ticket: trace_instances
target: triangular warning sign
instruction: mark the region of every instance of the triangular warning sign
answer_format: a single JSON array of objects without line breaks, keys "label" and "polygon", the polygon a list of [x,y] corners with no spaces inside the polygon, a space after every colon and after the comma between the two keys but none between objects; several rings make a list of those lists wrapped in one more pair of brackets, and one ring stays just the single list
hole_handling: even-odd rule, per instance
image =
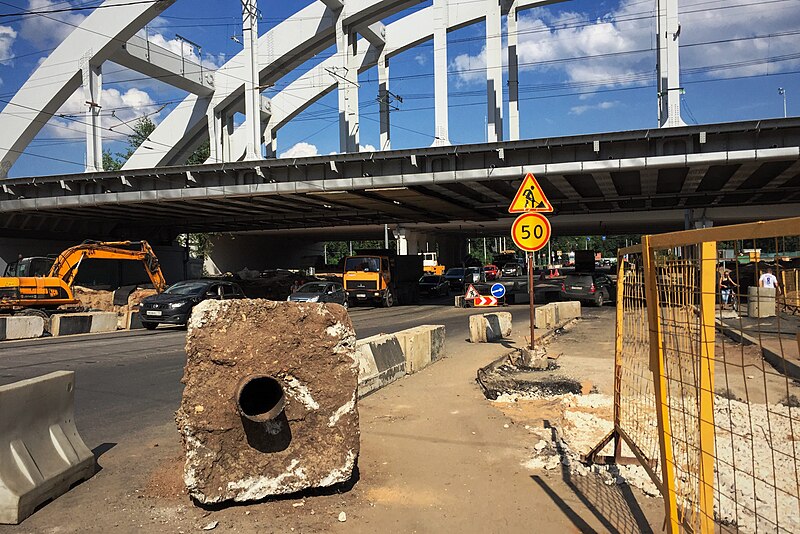
[{"label": "triangular warning sign", "polygon": [[554,210],[533,174],[528,173],[519,188],[514,199],[508,209],[508,213],[541,212],[553,212]]},{"label": "triangular warning sign", "polygon": [[481,296],[480,294],[475,288],[472,284],[470,284],[467,290],[465,295],[465,299],[473,299],[478,298]]}]

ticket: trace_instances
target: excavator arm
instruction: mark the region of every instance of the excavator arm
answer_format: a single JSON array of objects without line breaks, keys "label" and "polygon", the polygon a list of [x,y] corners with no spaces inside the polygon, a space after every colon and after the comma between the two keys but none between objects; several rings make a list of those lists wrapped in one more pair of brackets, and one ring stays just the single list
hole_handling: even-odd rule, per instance
[{"label": "excavator arm", "polygon": [[72,286],[81,264],[84,259],[112,259],[138,261],[142,262],[149,277],[158,293],[163,292],[167,285],[155,253],[146,241],[94,242],[88,241],[64,251],[57,257],[52,266],[49,276],[63,281],[68,287]]}]

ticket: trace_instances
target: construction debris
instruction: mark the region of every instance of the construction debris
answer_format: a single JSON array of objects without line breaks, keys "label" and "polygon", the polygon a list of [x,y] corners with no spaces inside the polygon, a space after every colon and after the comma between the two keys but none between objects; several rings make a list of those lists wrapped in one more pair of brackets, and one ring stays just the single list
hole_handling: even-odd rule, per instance
[{"label": "construction debris", "polygon": [[331,486],[351,479],[359,452],[355,336],[348,314],[341,306],[259,300],[206,300],[195,308],[188,327],[183,399],[176,416],[186,455],[184,481],[191,496],[203,504],[258,500],[267,496],[291,493],[310,488]]}]

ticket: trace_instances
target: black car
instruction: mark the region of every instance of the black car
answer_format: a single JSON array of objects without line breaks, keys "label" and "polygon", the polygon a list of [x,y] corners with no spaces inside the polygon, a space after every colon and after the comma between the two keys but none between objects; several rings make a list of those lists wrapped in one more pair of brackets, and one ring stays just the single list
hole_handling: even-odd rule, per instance
[{"label": "black car", "polygon": [[502,266],[501,273],[502,271],[502,276],[513,277],[522,276],[524,273],[524,268],[521,264],[517,263],[507,263]]},{"label": "black car", "polygon": [[466,269],[459,267],[454,267],[449,269],[448,269],[444,276],[449,285],[450,289],[456,291],[460,291],[464,289],[465,285]]},{"label": "black car", "polygon": [[310,282],[301,286],[287,298],[287,301],[298,302],[327,302],[339,304],[345,307],[348,306],[347,296],[343,288],[342,284],[333,282],[323,282]]},{"label": "black car", "polygon": [[149,296],[142,300],[139,307],[139,312],[142,324],[146,329],[153,330],[160,324],[186,325],[195,305],[207,299],[227,300],[245,298],[241,288],[235,283],[226,281],[210,280],[190,280],[176,283],[160,294]]},{"label": "black car", "polygon": [[419,285],[420,293],[432,296],[445,296],[449,295],[450,286],[448,281],[445,276],[435,275],[425,275],[419,279]]},{"label": "black car", "polygon": [[612,302],[616,296],[616,283],[605,273],[596,272],[594,273],[573,273],[567,274],[561,289],[561,296],[562,300],[579,300],[582,302],[590,303],[598,307],[602,306],[606,302]]}]

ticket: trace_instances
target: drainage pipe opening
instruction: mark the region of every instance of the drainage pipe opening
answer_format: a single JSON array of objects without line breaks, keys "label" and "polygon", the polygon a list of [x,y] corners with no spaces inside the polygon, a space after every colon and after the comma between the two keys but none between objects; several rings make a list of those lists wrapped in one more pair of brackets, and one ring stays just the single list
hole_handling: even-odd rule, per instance
[{"label": "drainage pipe opening", "polygon": [[267,376],[256,376],[245,378],[240,384],[236,396],[238,411],[242,416],[252,421],[261,422],[273,420],[284,410],[285,402],[285,396],[283,388],[277,379]]}]

